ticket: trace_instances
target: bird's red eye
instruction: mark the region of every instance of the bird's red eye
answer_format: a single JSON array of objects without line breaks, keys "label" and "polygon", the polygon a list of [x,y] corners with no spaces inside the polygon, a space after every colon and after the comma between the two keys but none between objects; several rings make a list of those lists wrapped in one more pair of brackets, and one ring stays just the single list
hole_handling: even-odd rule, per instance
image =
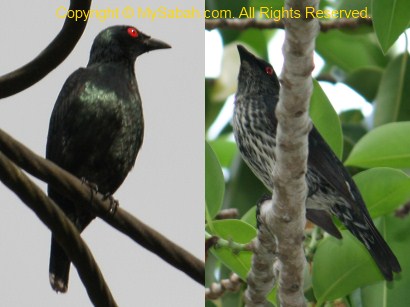
[{"label": "bird's red eye", "polygon": [[265,67],[265,72],[269,75],[273,75],[273,71],[274,72],[272,67],[268,66]]},{"label": "bird's red eye", "polygon": [[132,37],[134,38],[138,37],[138,32],[135,28],[129,27],[127,30],[128,34]]}]

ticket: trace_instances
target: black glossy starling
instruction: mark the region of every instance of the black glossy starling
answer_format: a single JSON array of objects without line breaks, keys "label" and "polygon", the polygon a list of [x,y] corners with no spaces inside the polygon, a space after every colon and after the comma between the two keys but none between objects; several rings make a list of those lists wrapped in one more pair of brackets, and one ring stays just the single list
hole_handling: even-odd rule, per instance
[{"label": "black glossy starling", "polygon": [[[341,234],[332,221],[331,215],[335,215],[356,238],[362,242],[376,262],[386,280],[392,280],[393,272],[400,272],[401,268],[397,259],[377,230],[372,221],[359,191],[346,169],[327,144],[314,126],[309,134],[309,147],[308,164],[306,177],[308,190],[306,217],[340,240]],[[265,61],[254,56],[242,46],[238,45],[241,62],[234,111],[233,121],[234,135],[243,159],[254,173],[270,191],[273,186],[271,175],[275,164],[275,155],[277,120],[275,114],[275,110],[278,100],[280,85],[277,77],[271,65]]]},{"label": "black glossy starling", "polygon": [[[131,26],[114,26],[101,31],[93,42],[87,67],[76,70],[66,81],[58,97],[51,116],[47,142],[46,157],[74,175],[96,185],[101,193],[111,195],[118,189],[133,166],[143,141],[144,124],[141,100],[135,75],[134,66],[136,58],[142,54],[152,50],[170,48],[168,44],[154,39]],[[64,251],[52,237],[50,258],[49,277],[52,288],[59,292],[67,292],[70,262]],[[49,186],[48,194],[62,209],[81,232],[95,217],[87,211],[78,210],[70,200]]]}]

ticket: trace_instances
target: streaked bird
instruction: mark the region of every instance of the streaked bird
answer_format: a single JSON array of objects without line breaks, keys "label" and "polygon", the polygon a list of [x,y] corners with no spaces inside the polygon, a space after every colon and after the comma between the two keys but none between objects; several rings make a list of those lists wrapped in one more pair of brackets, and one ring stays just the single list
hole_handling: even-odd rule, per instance
[{"label": "streaked bird", "polygon": [[[324,140],[314,126],[309,134],[309,152],[306,178],[308,189],[306,217],[332,235],[340,239],[341,234],[331,219],[331,215],[335,215],[352,234],[367,248],[386,280],[392,280],[394,272],[400,272],[401,268],[397,259],[374,225],[358,189],[348,172]],[[271,65],[262,59],[256,57],[242,46],[238,45],[241,62],[238,80],[238,87],[235,100],[233,126],[235,138],[243,159],[253,172],[264,184],[270,191],[273,187],[272,172],[275,165],[275,155],[277,120],[275,114],[275,109],[278,102],[280,86],[278,79]]]}]

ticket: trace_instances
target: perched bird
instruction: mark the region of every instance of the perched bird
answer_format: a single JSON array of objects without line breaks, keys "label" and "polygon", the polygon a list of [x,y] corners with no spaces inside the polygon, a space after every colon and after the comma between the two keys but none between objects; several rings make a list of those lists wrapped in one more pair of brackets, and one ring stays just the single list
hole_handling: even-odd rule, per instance
[{"label": "perched bird", "polygon": [[[152,38],[131,26],[112,26],[99,33],[93,43],[87,68],[80,68],[70,75],[63,86],[55,104],[50,120],[46,152],[46,157],[71,173],[97,186],[99,192],[111,196],[120,186],[133,166],[143,141],[144,124],[141,100],[135,74],[134,65],[137,57],[152,50],[170,48],[168,44]],[[64,251],[54,238],[52,238],[50,256],[49,277],[52,288],[58,292],[67,292],[70,262]],[[80,210],[65,196],[57,192],[53,187],[49,185],[48,194],[60,207],[81,232],[91,221],[94,217],[91,212]]]},{"label": "perched bird", "polygon": [[[313,222],[340,240],[341,234],[332,221],[331,215],[335,215],[352,234],[364,244],[387,280],[392,280],[393,272],[400,272],[401,268],[397,259],[374,225],[358,189],[348,172],[324,140],[314,126],[309,134],[309,152],[306,178],[308,189],[306,217]],[[240,151],[243,158],[252,171],[264,184],[270,191],[273,186],[271,175],[275,164],[275,155],[277,120],[275,113],[275,108],[278,102],[280,86],[278,79],[271,65],[267,62],[254,56],[242,46],[238,45],[241,62],[238,80],[238,87],[235,100],[233,122],[234,135]]]}]

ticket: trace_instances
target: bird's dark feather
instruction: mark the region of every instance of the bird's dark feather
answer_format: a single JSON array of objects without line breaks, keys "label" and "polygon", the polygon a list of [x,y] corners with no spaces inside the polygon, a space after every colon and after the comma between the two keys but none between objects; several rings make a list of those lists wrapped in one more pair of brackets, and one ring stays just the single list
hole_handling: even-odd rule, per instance
[{"label": "bird's dark feather", "polygon": [[313,171],[326,182],[351,205],[352,209],[356,211],[359,215],[361,209],[367,214],[369,214],[359,191],[356,185],[341,162],[336,156],[332,150],[314,126],[309,134],[309,149],[308,162],[309,168]]},{"label": "bird's dark feather", "polygon": [[[66,81],[58,97],[51,116],[46,152],[46,157],[79,178],[83,178],[97,187],[100,193],[111,195],[118,189],[134,165],[139,150],[143,142],[144,124],[141,101],[134,70],[134,62],[138,56],[151,50],[169,48],[169,44],[153,39],[131,26],[113,26],[102,31],[94,41],[87,67],[76,70]],[[67,291],[70,261],[62,248],[54,238],[52,238],[50,257],[50,283],[56,291],[63,292]],[[76,206],[68,198],[49,186],[49,195],[61,208],[81,232],[90,222],[95,217],[86,210]]]},{"label": "bird's dark feather", "polygon": [[73,73],[64,85],[55,105],[50,123],[46,154],[48,158],[79,177],[83,177],[97,184],[100,191],[104,193],[114,193],[134,164],[136,156],[142,144],[144,127],[143,123],[141,103],[135,79],[131,78],[124,80],[123,71],[111,64],[102,71],[95,67],[80,69]]},{"label": "bird's dark feather", "polygon": [[307,209],[306,210],[306,218],[323,229],[330,234],[335,237],[339,239],[343,238],[342,237],[341,233],[335,225],[329,213],[323,210]]}]

